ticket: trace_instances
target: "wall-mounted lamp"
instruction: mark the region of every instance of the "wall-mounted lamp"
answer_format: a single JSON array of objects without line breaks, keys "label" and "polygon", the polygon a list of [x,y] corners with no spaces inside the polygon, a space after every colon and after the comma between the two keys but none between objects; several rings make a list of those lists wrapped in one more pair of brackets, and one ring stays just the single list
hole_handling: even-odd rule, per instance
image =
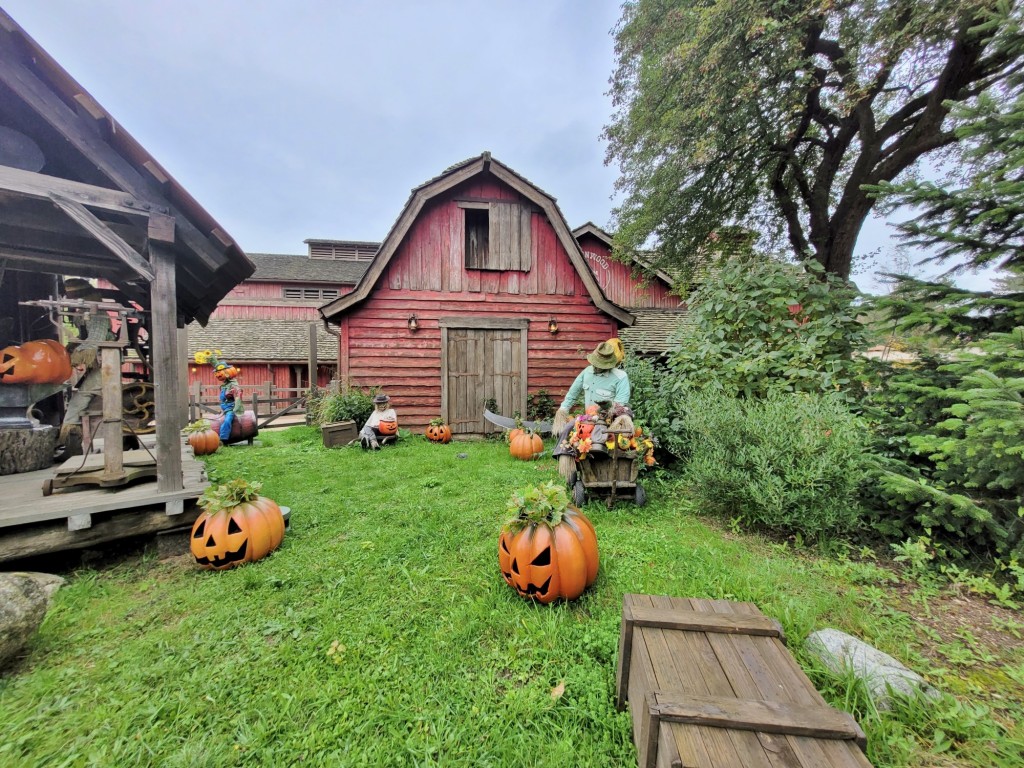
[{"label": "wall-mounted lamp", "polygon": [[411,332],[417,331],[419,327],[416,315],[414,314],[409,317],[407,322],[408,328]]},{"label": "wall-mounted lamp", "polygon": [[559,330],[558,325],[556,320],[552,316],[548,323],[548,330],[552,335],[557,334],[558,330]]}]

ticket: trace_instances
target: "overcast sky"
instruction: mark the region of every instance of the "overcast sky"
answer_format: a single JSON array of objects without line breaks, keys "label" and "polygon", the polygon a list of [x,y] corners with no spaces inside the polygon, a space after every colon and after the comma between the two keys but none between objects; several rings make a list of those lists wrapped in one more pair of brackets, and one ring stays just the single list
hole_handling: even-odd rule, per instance
[{"label": "overcast sky", "polygon": [[[613,114],[607,85],[615,65],[612,31],[621,13],[617,0],[277,0],[1,0],[3,8],[175,177],[247,252],[305,254],[305,238],[381,241],[405,204],[410,190],[457,162],[486,151],[555,197],[571,228],[589,221],[608,227],[617,169],[604,165],[605,145],[600,135]],[[891,249],[887,227],[875,222],[862,235],[858,250]]]}]

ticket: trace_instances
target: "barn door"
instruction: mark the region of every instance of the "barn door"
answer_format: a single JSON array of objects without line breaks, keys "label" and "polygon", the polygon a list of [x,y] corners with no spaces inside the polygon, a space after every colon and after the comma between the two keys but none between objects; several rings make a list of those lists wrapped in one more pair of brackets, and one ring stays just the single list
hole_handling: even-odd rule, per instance
[{"label": "barn door", "polygon": [[442,376],[442,408],[454,434],[484,434],[501,430],[483,419],[483,412],[489,403],[495,412],[508,416],[525,411],[526,379],[526,320],[477,319],[450,320],[442,326],[443,345]]}]

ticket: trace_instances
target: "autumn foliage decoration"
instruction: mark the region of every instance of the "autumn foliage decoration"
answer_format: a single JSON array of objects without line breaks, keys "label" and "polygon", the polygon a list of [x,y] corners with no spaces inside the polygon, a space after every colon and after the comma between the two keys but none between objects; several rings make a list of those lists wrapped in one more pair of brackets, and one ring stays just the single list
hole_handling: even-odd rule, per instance
[{"label": "autumn foliage decoration", "polygon": [[546,604],[558,599],[574,600],[596,580],[599,564],[597,538],[594,526],[580,510],[570,504],[565,489],[559,484],[549,482],[515,492],[509,501],[508,507],[511,517],[499,536],[499,566],[504,579],[522,597]]},{"label": "autumn foliage decoration", "polygon": [[224,484],[207,488],[199,502],[204,510],[196,520],[190,538],[191,551],[201,568],[221,570],[261,559],[279,546],[284,538],[285,526],[282,511],[275,501],[258,495],[261,483],[249,483],[241,478]]}]

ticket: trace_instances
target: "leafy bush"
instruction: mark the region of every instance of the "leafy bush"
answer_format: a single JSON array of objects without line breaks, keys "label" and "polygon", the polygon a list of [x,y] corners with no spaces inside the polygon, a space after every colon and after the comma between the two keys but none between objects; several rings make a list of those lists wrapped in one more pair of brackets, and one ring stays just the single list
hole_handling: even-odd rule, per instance
[{"label": "leafy bush", "polygon": [[689,300],[691,323],[669,362],[678,387],[717,390],[728,396],[760,397],[775,391],[815,392],[856,390],[858,365],[851,353],[865,344],[866,336],[853,305],[857,293],[813,263],[801,266],[756,256],[728,260],[710,274]]},{"label": "leafy bush", "polygon": [[627,357],[624,366],[629,378],[631,389],[630,406],[634,413],[634,423],[643,427],[646,433],[657,435],[666,435],[681,428],[675,422],[672,388],[672,377],[663,364],[656,363],[642,358]]},{"label": "leafy bush", "polygon": [[351,420],[356,422],[357,426],[362,426],[374,410],[373,398],[379,388],[361,390],[357,388],[351,388],[345,392],[323,392],[310,402],[307,408],[312,424],[323,424]]},{"label": "leafy bush", "polygon": [[683,479],[696,501],[705,509],[745,527],[798,535],[808,540],[852,532],[860,523],[860,509],[856,495],[865,470],[862,455],[868,439],[866,424],[851,414],[840,396],[805,393],[771,393],[762,400],[744,400],[714,392],[703,392],[688,395],[677,412],[683,430],[663,435],[675,455],[688,456]]}]

